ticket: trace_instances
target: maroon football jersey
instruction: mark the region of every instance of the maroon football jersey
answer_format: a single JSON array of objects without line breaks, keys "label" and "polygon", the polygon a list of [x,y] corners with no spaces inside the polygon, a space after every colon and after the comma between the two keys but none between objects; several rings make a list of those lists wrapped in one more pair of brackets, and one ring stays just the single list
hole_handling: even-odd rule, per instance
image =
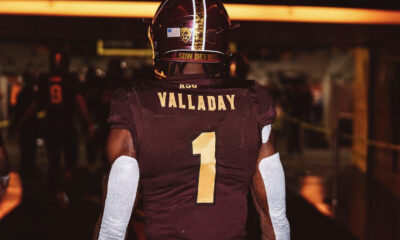
[{"label": "maroon football jersey", "polygon": [[38,84],[39,90],[38,94],[38,98],[41,109],[42,107],[46,112],[46,118],[52,122],[57,123],[73,124],[76,108],[76,102],[75,98],[79,91],[79,81],[76,75],[72,73],[47,73],[43,74],[39,77]]},{"label": "maroon football jersey", "polygon": [[249,81],[238,87],[230,87],[221,79],[207,79],[195,75],[184,78],[173,78],[139,87],[128,87],[117,91],[112,98],[109,121],[112,128],[123,128],[131,131],[138,159],[142,194],[146,219],[145,231],[148,239],[179,239],[204,240],[245,239],[246,234],[245,227],[247,215],[247,196],[250,183],[256,170],[256,163],[261,142],[260,137],[261,128],[265,125],[272,123],[275,113],[272,100],[266,90]]}]

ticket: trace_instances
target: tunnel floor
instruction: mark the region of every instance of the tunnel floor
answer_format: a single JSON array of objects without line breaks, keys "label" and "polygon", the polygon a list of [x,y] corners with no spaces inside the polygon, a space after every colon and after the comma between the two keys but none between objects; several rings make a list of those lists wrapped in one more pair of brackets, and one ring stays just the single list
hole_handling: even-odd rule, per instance
[{"label": "tunnel floor", "polygon": [[[369,211],[365,211],[367,207],[365,197],[365,176],[353,169],[347,168],[345,163],[340,175],[340,181],[338,193],[338,209],[333,209],[331,205],[329,162],[323,163],[319,159],[330,153],[322,151],[316,152],[310,151],[305,154],[307,160],[300,171],[297,160],[286,156],[282,153],[283,162],[286,172],[287,186],[287,214],[291,227],[291,240],[341,240],[378,239],[393,240],[398,239],[399,230],[395,226],[399,223],[400,209],[398,199],[392,196],[383,188],[377,184],[373,187],[379,198],[375,197],[369,204]],[[104,175],[102,170],[92,171],[86,166],[84,159],[84,146],[81,146],[81,156],[80,167],[72,179],[69,193],[70,203],[67,208],[60,207],[55,200],[47,194],[45,180],[47,163],[43,147],[39,147],[37,163],[38,168],[36,172],[22,178],[24,192],[21,204],[0,221],[0,240],[66,239],[92,239],[93,230],[102,207],[100,184]],[[258,219],[256,215],[250,211],[248,222],[248,239],[259,239]],[[16,146],[12,143],[8,143],[12,163],[12,168],[17,170],[18,162]],[[372,223],[367,220],[367,213],[375,219]],[[128,239],[135,239],[134,234],[130,233]],[[373,231],[366,231],[367,226],[372,226]],[[346,163],[346,155],[342,162]],[[354,209],[354,205],[359,207]]]}]

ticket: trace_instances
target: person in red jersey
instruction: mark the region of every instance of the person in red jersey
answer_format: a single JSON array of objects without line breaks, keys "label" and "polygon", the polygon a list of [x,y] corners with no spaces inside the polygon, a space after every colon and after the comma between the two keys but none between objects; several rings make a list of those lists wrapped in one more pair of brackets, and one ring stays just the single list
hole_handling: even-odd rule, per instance
[{"label": "person in red jersey", "polygon": [[154,69],[156,77],[137,85],[120,88],[112,96],[109,120],[111,127],[107,146],[108,156],[112,164],[107,187],[107,194],[98,239],[125,239],[127,227],[134,204],[140,190],[146,219],[145,234],[147,239],[172,239],[211,240],[246,239],[247,195],[251,188],[260,217],[263,240],[290,240],[290,231],[285,211],[285,190],[283,170],[278,154],[275,150],[271,125],[275,117],[275,111],[273,101],[268,92],[253,81],[231,81],[226,77],[224,62],[226,58],[229,32],[234,28],[222,3],[216,0],[166,0],[161,3],[149,28],[149,35],[153,48]]},{"label": "person in red jersey", "polygon": [[[79,88],[79,81],[77,75],[69,71],[69,57],[62,51],[53,51],[50,55],[50,71],[39,76],[37,97],[28,107],[19,123],[20,129],[27,121],[28,118],[34,114],[36,109],[42,109],[46,111],[45,120],[45,127],[44,132],[47,154],[49,160],[48,177],[48,185],[50,196],[55,198],[63,207],[67,206],[69,199],[66,192],[72,175],[77,168],[78,158],[78,130],[76,124],[77,111],[79,110],[86,122],[88,127],[88,133],[92,136],[94,132],[94,128],[91,122],[88,110],[84,99]],[[62,156],[64,156],[65,168],[62,168]]]}]

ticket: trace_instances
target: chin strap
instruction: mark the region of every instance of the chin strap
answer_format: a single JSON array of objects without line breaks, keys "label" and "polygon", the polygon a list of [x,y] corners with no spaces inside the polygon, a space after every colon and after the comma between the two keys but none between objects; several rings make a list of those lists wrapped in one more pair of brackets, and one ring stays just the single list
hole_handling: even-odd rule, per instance
[{"label": "chin strap", "polygon": [[118,157],[113,164],[110,173],[108,183],[107,194],[99,236],[98,240],[124,240],[125,238],[126,230],[129,222],[136,196],[139,179],[139,167],[136,159],[126,156]]}]

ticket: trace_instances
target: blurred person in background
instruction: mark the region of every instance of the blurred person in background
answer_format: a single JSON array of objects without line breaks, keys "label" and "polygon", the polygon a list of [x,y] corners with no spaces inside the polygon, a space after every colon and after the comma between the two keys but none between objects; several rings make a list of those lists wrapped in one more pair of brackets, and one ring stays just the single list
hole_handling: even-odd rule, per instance
[{"label": "blurred person in background", "polygon": [[[107,119],[109,114],[111,97],[114,91],[120,87],[128,84],[129,80],[126,76],[126,62],[121,59],[112,59],[108,64],[105,76],[102,80],[101,89],[100,102],[100,106],[98,114],[97,131],[99,135],[99,142],[102,143],[98,146],[104,148],[99,151],[104,151],[104,155],[106,158],[105,148],[109,131],[109,124],[107,123]],[[106,166],[105,170],[108,171],[108,166]]]},{"label": "blurred person in background", "polygon": [[[311,113],[312,101],[313,101],[312,96],[307,85],[306,78],[304,75],[295,71],[289,71],[285,72],[279,72],[279,78],[282,83],[283,87],[283,99],[282,104],[286,115],[299,121],[309,122],[310,117]],[[288,135],[287,136],[287,151],[290,156],[294,156],[296,155],[301,157],[302,153],[302,146],[304,145],[305,141],[303,133],[298,122],[291,121],[287,121],[286,127]]]},{"label": "blurred person in background", "polygon": [[114,91],[120,87],[129,83],[129,79],[126,76],[126,71],[127,63],[121,59],[112,59],[108,64],[105,78],[106,82],[106,88],[110,89]]},{"label": "blurred person in background", "polygon": [[88,135],[86,139],[86,155],[87,161],[89,165],[89,169],[93,174],[96,169],[96,162],[100,159],[103,170],[106,168],[107,160],[106,156],[105,149],[107,134],[108,130],[106,122],[109,101],[109,97],[103,95],[109,95],[104,91],[106,91],[105,80],[99,73],[100,70],[92,66],[91,65],[88,69],[83,87],[83,95],[88,107],[91,120],[95,128],[93,136]]},{"label": "blurred person in background", "polygon": [[[36,114],[31,114],[25,121],[24,125],[21,126],[18,133],[18,142],[20,150],[20,172],[22,177],[31,176],[35,173],[36,169],[35,163],[36,161],[36,153],[37,147],[36,143],[37,135],[37,127]],[[17,99],[16,112],[16,121],[13,123],[18,123],[22,118],[27,109],[34,100],[35,100],[37,91],[37,87],[36,83],[37,79],[34,73],[28,67],[23,76],[23,85]]]},{"label": "blurred person in background", "polygon": [[[28,119],[34,114],[36,109],[44,109],[46,113],[45,120],[45,142],[49,162],[48,173],[48,185],[50,196],[55,198],[62,207],[66,207],[69,202],[69,198],[67,194],[70,180],[77,166],[78,156],[78,133],[76,123],[76,110],[79,110],[86,121],[89,135],[93,135],[94,131],[85,101],[79,89],[80,85],[76,74],[69,72],[69,57],[62,51],[53,51],[50,55],[50,71],[39,76],[38,83],[38,92],[36,100],[29,106],[20,123],[20,128],[25,125]],[[61,168],[61,161],[63,155],[65,163],[65,169]]]},{"label": "blurred person in background", "polygon": [[226,68],[227,76],[230,78],[241,81],[242,80],[246,80],[250,70],[249,60],[248,60],[247,56],[242,53],[234,53],[228,57],[226,61],[226,65],[227,69]]},{"label": "blurred person in background", "polygon": [[100,77],[99,74],[100,69],[89,68],[87,75],[87,81],[84,86],[84,95],[89,107],[89,111],[95,125],[95,132],[93,136],[88,138],[87,145],[87,159],[91,170],[94,171],[96,162],[99,156],[101,158],[103,173],[107,172],[109,166],[106,154],[106,144],[109,131],[109,127],[107,120],[110,109],[110,102],[113,92],[119,87],[128,83],[128,79],[126,77],[126,62],[120,59],[113,59],[109,61],[105,75],[105,77]]},{"label": "blurred person in background", "polygon": [[150,79],[154,77],[154,74],[153,67],[150,65],[143,64],[140,68],[134,70],[133,74],[131,78],[130,83],[131,83],[136,86],[139,85],[139,86],[143,84]]}]

